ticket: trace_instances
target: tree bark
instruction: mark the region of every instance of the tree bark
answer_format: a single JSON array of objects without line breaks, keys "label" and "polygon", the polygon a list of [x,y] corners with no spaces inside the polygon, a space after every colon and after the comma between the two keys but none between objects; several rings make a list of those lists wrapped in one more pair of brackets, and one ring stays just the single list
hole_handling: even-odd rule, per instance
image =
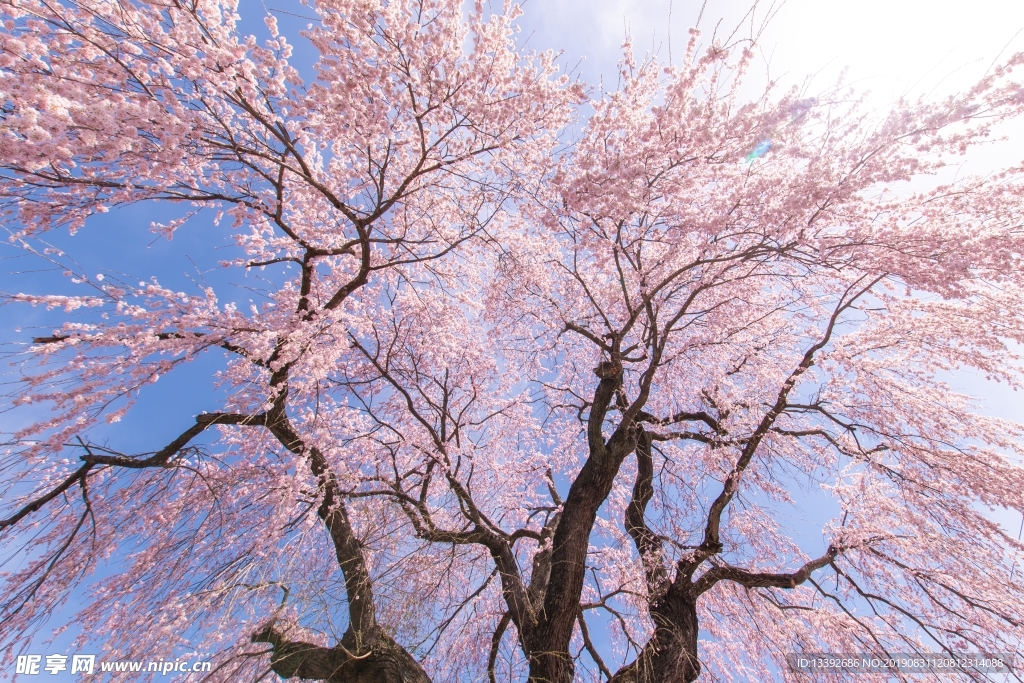
[{"label": "tree bark", "polygon": [[655,632],[635,661],[617,671],[608,683],[690,683],[698,678],[701,670],[697,649],[699,627],[696,606],[697,595],[689,581],[682,585],[673,585],[664,598],[652,606],[651,615],[655,623]]},{"label": "tree bark", "polygon": [[577,621],[591,534],[598,510],[608,496],[623,459],[635,448],[635,435],[632,430],[620,426],[606,444],[601,431],[608,408],[621,381],[621,365],[604,363],[594,370],[601,379],[596,390],[588,422],[589,457],[569,490],[553,537],[550,572],[540,620],[536,628],[526,635],[526,648],[530,657],[529,683],[573,683],[574,666],[569,647]]},{"label": "tree bark", "polygon": [[351,629],[346,633],[341,642],[333,647],[324,647],[301,641],[291,641],[273,627],[269,626],[253,636],[251,641],[270,643],[273,647],[270,666],[276,674],[285,679],[296,677],[324,681],[328,683],[430,683],[430,678],[408,652],[379,628],[375,628],[369,639],[362,633],[362,647]]},{"label": "tree bark", "polygon": [[341,641],[332,647],[325,647],[302,641],[291,641],[271,623],[251,637],[252,642],[264,642],[272,645],[271,668],[284,679],[295,677],[335,683],[430,683],[430,678],[411,654],[377,624],[372,581],[359,541],[351,524],[344,498],[341,494],[334,474],[322,452],[314,446],[308,449],[283,410],[286,393],[282,391],[277,405],[267,416],[266,425],[283,446],[297,455],[306,458],[312,473],[317,478],[323,497],[317,513],[330,535],[338,563],[345,579],[350,623]]}]

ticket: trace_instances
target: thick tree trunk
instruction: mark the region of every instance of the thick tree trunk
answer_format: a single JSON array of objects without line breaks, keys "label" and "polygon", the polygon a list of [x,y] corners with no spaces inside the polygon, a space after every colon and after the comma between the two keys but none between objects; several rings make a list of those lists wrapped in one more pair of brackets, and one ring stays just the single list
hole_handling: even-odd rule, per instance
[{"label": "thick tree trunk", "polygon": [[576,624],[584,582],[590,538],[599,508],[607,498],[623,460],[635,447],[635,431],[620,426],[606,443],[602,433],[605,415],[621,382],[622,369],[619,363],[603,362],[594,371],[601,379],[596,390],[588,422],[589,456],[571,487],[565,500],[552,543],[551,567],[540,622],[526,637],[530,661],[528,683],[573,683],[574,666],[569,647]]},{"label": "thick tree trunk", "polygon": [[573,683],[574,667],[572,660],[567,652],[547,651],[535,653],[531,659],[528,683]]},{"label": "thick tree trunk", "polygon": [[662,600],[652,607],[651,615],[656,625],[654,634],[635,661],[616,672],[609,683],[690,683],[698,678],[701,668],[698,658],[697,647],[699,627],[696,608],[696,594],[688,587],[678,589],[674,586]]},{"label": "thick tree trunk", "polygon": [[323,681],[327,683],[430,683],[430,678],[410,654],[380,629],[375,629],[374,637],[359,645],[350,630],[340,643],[333,647],[324,647],[300,641],[291,641],[270,626],[253,636],[253,642],[266,642],[272,644],[271,668],[281,677],[286,679],[296,677]]},{"label": "thick tree trunk", "polygon": [[609,455],[602,460],[591,458],[571,488],[557,529],[554,534],[551,568],[540,624],[527,637],[530,656],[529,683],[573,683],[574,667],[569,648],[576,622],[583,585],[590,534],[593,527],[598,509],[606,497],[618,468]]}]

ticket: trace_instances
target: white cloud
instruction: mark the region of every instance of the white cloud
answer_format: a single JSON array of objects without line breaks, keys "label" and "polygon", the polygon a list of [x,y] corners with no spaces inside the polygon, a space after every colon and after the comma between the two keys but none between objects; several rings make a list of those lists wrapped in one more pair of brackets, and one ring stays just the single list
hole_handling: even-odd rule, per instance
[{"label": "white cloud", "polygon": [[[761,40],[761,48],[771,59],[772,75],[786,74],[795,81],[808,73],[850,66],[851,78],[870,80],[873,90],[883,92],[912,85],[923,79],[929,87],[946,77],[946,87],[959,87],[970,77],[980,75],[1004,46],[1024,50],[1024,31],[1024,2],[1015,0],[789,0],[780,9]],[[696,0],[526,0],[523,26],[533,48],[565,48],[568,59],[587,55],[587,75],[613,77],[621,43],[628,29],[639,51],[657,50],[667,60],[670,33],[675,56],[679,55],[701,4]],[[708,34],[720,18],[724,27],[734,27],[749,6],[743,0],[711,0],[701,25]],[[759,16],[764,17],[768,6],[762,1]]]},{"label": "white cloud", "polygon": [[[848,80],[860,90],[871,90],[876,104],[882,107],[902,95],[939,97],[963,89],[980,77],[999,55],[1024,50],[1024,0],[786,0],[767,27],[759,43],[763,59],[758,71],[785,84],[801,84],[806,76],[816,74],[809,90],[825,90],[846,67]],[[670,35],[673,57],[678,61],[685,47],[688,29],[695,22],[703,0],[525,0],[522,34],[531,48],[565,50],[565,63],[571,67],[584,57],[580,72],[588,83],[596,85],[603,75],[607,87],[614,87],[621,44],[628,30],[638,54],[657,52],[661,60],[668,60]],[[735,27],[750,7],[748,0],[709,0],[700,28],[708,37],[720,19],[720,33]],[[1013,145],[997,145],[974,156],[966,171],[980,172],[1021,161]],[[1024,139],[1024,122],[998,131],[1017,139]],[[770,3],[762,2],[756,17],[763,19]]]}]

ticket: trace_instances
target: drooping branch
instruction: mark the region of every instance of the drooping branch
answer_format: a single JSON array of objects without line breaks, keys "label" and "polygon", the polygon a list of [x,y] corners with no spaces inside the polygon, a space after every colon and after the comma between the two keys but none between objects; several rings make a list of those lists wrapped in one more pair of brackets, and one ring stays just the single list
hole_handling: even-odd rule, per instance
[{"label": "drooping branch", "polygon": [[[223,340],[210,344],[241,356],[254,364],[263,367],[267,366],[261,360],[251,355],[247,349],[227,340]],[[174,339],[203,338],[209,336],[206,332],[190,332],[186,333],[174,332],[162,332],[154,335],[157,339],[164,340]],[[32,344],[46,345],[59,343],[71,339],[72,335],[62,334],[42,337],[33,337]]]},{"label": "drooping branch", "polygon": [[130,469],[161,468],[172,466],[171,459],[185,447],[189,442],[212,425],[219,424],[237,424],[256,425],[265,423],[265,414],[248,415],[228,413],[208,413],[197,416],[194,424],[162,449],[145,458],[139,458],[122,455],[109,455],[97,454],[91,451],[79,458],[84,463],[50,491],[29,502],[8,518],[0,520],[0,531],[7,529],[67,491],[77,483],[82,482],[96,466],[122,467]]},{"label": "drooping branch", "polygon": [[[436,452],[427,468],[432,471],[439,467],[450,490],[458,499],[460,512],[467,520],[467,528],[458,531],[439,528],[435,523],[425,499],[427,487],[425,480],[419,500],[406,495],[398,487],[391,493],[398,501],[420,538],[435,543],[445,543],[458,545],[477,544],[486,548],[493,559],[501,581],[503,595],[510,617],[522,636],[529,633],[537,620],[537,609],[525,585],[512,548],[513,537],[498,526],[477,505],[470,492],[452,473],[447,465],[447,424],[450,419],[455,426],[460,422],[448,413],[448,398],[447,391],[441,405],[431,405],[439,414],[440,426],[430,418],[429,411],[421,410],[414,399],[412,391],[388,365],[388,357],[380,358],[357,339],[350,335],[352,346],[363,354],[379,374],[401,397],[410,416],[429,434]],[[534,580],[546,579],[546,570],[534,575]],[[524,649],[530,650],[529,639],[523,638]],[[521,529],[520,536],[535,536]],[[544,542],[543,532],[537,539]],[[558,524],[556,518],[551,526]]]},{"label": "drooping branch", "polygon": [[858,289],[867,276],[863,276],[847,287],[829,318],[820,340],[807,349],[797,366],[784,381],[772,406],[762,418],[754,431],[747,440],[735,465],[724,483],[721,491],[709,508],[704,535],[700,548],[689,564],[691,574],[704,559],[721,551],[720,527],[723,513],[737,492],[741,478],[767,434],[769,434],[777,419],[786,409],[788,397],[803,374],[814,364],[816,355],[829,344],[841,315],[851,307],[861,297],[886,276],[880,275]]}]

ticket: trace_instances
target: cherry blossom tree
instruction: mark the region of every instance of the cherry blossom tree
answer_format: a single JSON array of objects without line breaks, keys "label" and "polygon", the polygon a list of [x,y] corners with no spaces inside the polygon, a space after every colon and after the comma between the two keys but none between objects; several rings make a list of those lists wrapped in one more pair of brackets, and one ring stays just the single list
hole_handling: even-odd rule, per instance
[{"label": "cherry blossom tree", "polygon": [[[300,75],[272,17],[265,45],[238,31],[238,8],[229,1],[153,2],[7,0],[0,42],[0,203],[14,245],[66,269],[83,293],[7,292],[6,305],[32,304],[63,312],[63,323],[20,349],[10,414],[27,416],[4,448],[1,536],[7,561],[0,610],[7,663],[75,593],[86,595],[72,617],[79,639],[128,660],[169,647],[214,659],[211,682],[292,678],[343,682],[608,680],[621,683],[709,680],[807,680],[785,663],[790,652],[1015,652],[1024,636],[1024,590],[1012,570],[1024,560],[1024,546],[991,520],[992,509],[1023,511],[1022,426],[979,414],[974,400],[949,386],[951,374],[967,368],[1019,388],[1024,294],[1021,168],[914,189],[907,180],[942,173],[1024,108],[1024,88],[1012,77],[1024,56],[1013,56],[964,94],[939,101],[901,101],[879,114],[846,89],[744,92],[751,42],[691,38],[681,67],[634,61],[627,43],[617,89],[593,97],[559,71],[553,53],[526,53],[515,42],[516,8],[442,1],[324,0],[304,36],[318,52],[315,73]],[[95,214],[139,203],[188,209],[152,229],[168,240],[206,210],[217,216],[209,230],[235,241],[226,274],[267,273],[268,301],[247,310],[211,285],[192,292],[77,272],[65,253],[42,247],[46,231],[65,229],[88,241]],[[118,427],[153,380],[210,353],[223,358],[206,411],[179,424],[178,437],[138,454],[117,446]]]}]

